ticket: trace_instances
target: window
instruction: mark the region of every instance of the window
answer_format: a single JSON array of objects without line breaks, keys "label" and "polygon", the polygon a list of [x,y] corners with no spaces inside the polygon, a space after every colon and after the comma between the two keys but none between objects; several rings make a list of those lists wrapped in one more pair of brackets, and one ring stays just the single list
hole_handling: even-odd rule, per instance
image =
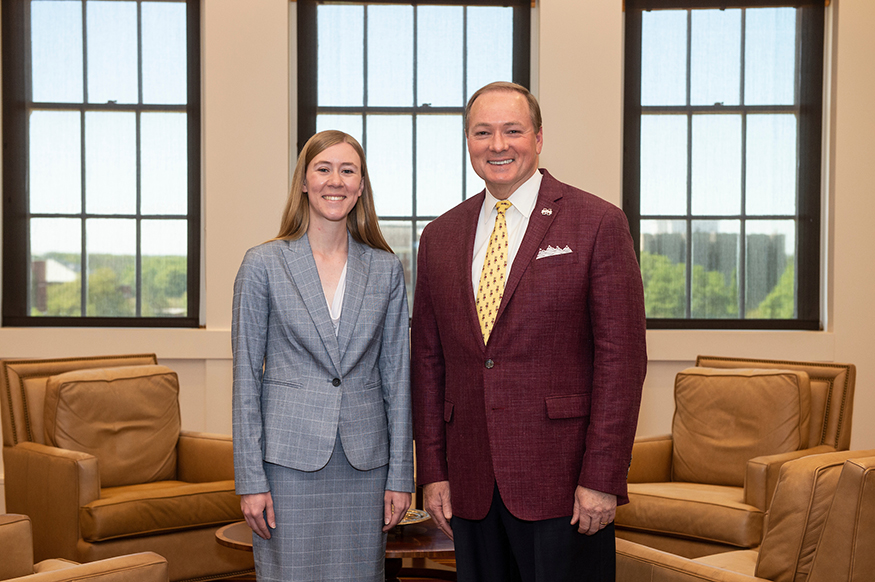
[{"label": "window", "polygon": [[4,153],[3,324],[9,326],[73,325],[195,327],[199,316],[200,146],[198,1],[175,0],[14,0],[3,3],[3,111]]},{"label": "window", "polygon": [[317,130],[338,129],[353,135],[364,147],[383,234],[403,263],[410,301],[414,284],[416,251],[420,232],[429,221],[483,189],[483,181],[471,170],[465,143],[462,118],[467,99],[480,87],[492,81],[512,81],[528,86],[529,78],[530,0],[493,2],[318,2],[298,1],[298,33],[299,149]]},{"label": "window", "polygon": [[626,66],[624,126],[624,206],[639,250],[649,328],[819,329],[821,148],[824,1],[631,0],[626,3]]}]

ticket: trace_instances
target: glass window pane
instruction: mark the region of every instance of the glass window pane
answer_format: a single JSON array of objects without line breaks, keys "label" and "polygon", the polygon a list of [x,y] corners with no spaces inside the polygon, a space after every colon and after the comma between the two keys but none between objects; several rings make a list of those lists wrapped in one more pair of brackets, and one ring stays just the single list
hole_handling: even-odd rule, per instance
[{"label": "glass window pane", "polygon": [[413,290],[413,273],[412,269],[415,258],[413,246],[413,227],[411,221],[380,221],[380,228],[383,235],[387,242],[401,262],[403,268],[407,291],[408,304],[411,305]]},{"label": "glass window pane", "polygon": [[143,102],[150,104],[186,104],[187,98],[186,4],[182,3],[154,2],[144,1],[141,6],[142,16],[143,97]]},{"label": "glass window pane", "polygon": [[136,139],[135,114],[124,112],[87,112],[85,117],[86,127],[86,209],[88,213],[103,214],[136,213]]},{"label": "glass window pane", "polygon": [[86,4],[87,24],[88,103],[138,103],[137,9],[136,2],[124,1],[108,1],[88,0]]},{"label": "glass window pane", "polygon": [[413,106],[413,6],[376,6],[372,5],[367,7],[368,19],[368,67],[367,102],[369,106]]},{"label": "glass window pane", "polygon": [[32,97],[35,102],[58,102],[79,103],[83,102],[83,56],[82,33],[82,12],[81,3],[65,1],[32,1],[31,6],[31,41]]},{"label": "glass window pane", "polygon": [[318,5],[317,12],[318,59],[317,65],[318,93],[318,106],[359,106],[363,105],[364,53],[364,7],[348,5]]},{"label": "glass window pane", "polygon": [[187,115],[183,113],[144,112],[141,116],[141,212],[145,214],[186,214],[188,207],[187,127]]},{"label": "glass window pane", "polygon": [[684,221],[655,220],[641,220],[640,261],[644,287],[646,316],[650,318],[669,318],[680,319],[686,317],[686,260],[687,252],[686,225]]},{"label": "glass window pane", "polygon": [[791,104],[795,102],[796,9],[792,8],[766,8],[762,9],[747,9],[745,13],[745,105],[768,105]]},{"label": "glass window pane", "polygon": [[640,211],[642,215],[682,215],[687,213],[687,162],[688,124],[686,115],[642,115],[641,120],[640,183]]},{"label": "glass window pane", "polygon": [[142,272],[142,290],[141,315],[145,317],[187,317],[187,270],[188,228],[186,220],[143,220],[141,228]]},{"label": "glass window pane", "polygon": [[747,116],[746,149],[746,209],[748,214],[759,215],[796,215],[797,125],[796,115],[788,114],[758,114]]},{"label": "glass window pane", "polygon": [[437,216],[461,202],[463,145],[462,115],[419,115],[417,119],[417,156],[416,177],[417,215],[424,216]]},{"label": "glass window pane", "polygon": [[461,106],[465,104],[462,82],[463,44],[463,7],[421,6],[417,8],[417,33],[417,105],[446,106]]},{"label": "glass window pane", "polygon": [[136,314],[136,221],[131,219],[87,219],[86,224],[86,242],[88,266],[86,315],[102,317],[130,317]]},{"label": "glass window pane", "polygon": [[81,135],[80,124],[81,116],[79,112],[52,111],[33,111],[30,116],[29,131],[29,194],[30,212],[35,213],[78,213],[81,209]]},{"label": "glass window pane", "polygon": [[316,120],[316,133],[326,130],[332,129],[342,131],[354,137],[364,148],[363,133],[363,117],[360,115],[342,115],[318,114]]},{"label": "glass window pane", "polygon": [[687,30],[688,12],[684,10],[656,10],[642,12],[641,105],[646,106],[669,105],[686,105],[687,51]]},{"label": "glass window pane", "polygon": [[692,221],[692,288],[691,317],[695,319],[716,318],[738,318],[738,268],[740,233],[740,221],[732,220],[723,221]]},{"label": "glass window pane", "polygon": [[413,168],[412,139],[412,115],[367,115],[367,161],[374,193],[376,212],[381,216],[409,216],[412,212],[412,182]]},{"label": "glass window pane", "polygon": [[467,74],[467,93],[465,101],[479,88],[494,81],[512,81],[513,61],[513,7],[467,7],[467,52],[466,56]]},{"label": "glass window pane", "polygon": [[720,102],[726,105],[738,105],[740,100],[740,87],[741,9],[728,9],[726,10],[693,10],[691,22],[691,90],[690,101],[692,105],[713,105]]},{"label": "glass window pane", "polygon": [[29,309],[32,316],[81,316],[81,221],[77,219],[59,218],[38,218],[30,220],[30,265],[31,277]]},{"label": "glass window pane", "polygon": [[746,318],[789,319],[796,317],[795,245],[795,222],[790,220],[750,221],[746,223],[746,253],[745,290]]},{"label": "glass window pane", "polygon": [[741,115],[694,115],[692,133],[692,213],[699,215],[725,215],[739,214],[741,210]]}]

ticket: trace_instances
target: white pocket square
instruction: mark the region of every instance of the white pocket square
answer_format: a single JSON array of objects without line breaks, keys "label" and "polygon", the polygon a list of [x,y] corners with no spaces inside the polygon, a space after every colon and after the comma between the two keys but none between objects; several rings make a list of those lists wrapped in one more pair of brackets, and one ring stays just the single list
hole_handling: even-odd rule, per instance
[{"label": "white pocket square", "polygon": [[573,252],[567,244],[564,248],[555,247],[548,245],[547,249],[539,249],[538,255],[535,260],[564,254],[569,254]]}]

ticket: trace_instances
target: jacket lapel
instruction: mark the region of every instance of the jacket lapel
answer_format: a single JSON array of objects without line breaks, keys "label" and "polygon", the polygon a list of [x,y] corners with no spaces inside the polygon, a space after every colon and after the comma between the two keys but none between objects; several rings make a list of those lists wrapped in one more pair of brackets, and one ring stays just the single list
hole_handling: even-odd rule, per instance
[{"label": "jacket lapel", "polygon": [[339,345],[339,354],[344,354],[353,334],[360,311],[364,296],[369,273],[371,255],[367,251],[369,247],[355,241],[352,236],[348,235],[349,244],[346,279],[340,322],[337,337],[337,341]]},{"label": "jacket lapel", "polygon": [[[553,180],[545,171],[534,209],[519,249],[515,257],[496,317],[496,325],[503,312],[529,265],[535,258],[541,243],[555,218],[561,210],[561,205],[557,203],[562,197],[562,191],[551,187]],[[546,209],[548,213],[541,212]]]},{"label": "jacket lapel", "polygon": [[312,251],[306,234],[299,239],[291,242],[283,250],[290,274],[298,290],[311,319],[318,332],[336,373],[340,376],[340,349],[321,284]]}]

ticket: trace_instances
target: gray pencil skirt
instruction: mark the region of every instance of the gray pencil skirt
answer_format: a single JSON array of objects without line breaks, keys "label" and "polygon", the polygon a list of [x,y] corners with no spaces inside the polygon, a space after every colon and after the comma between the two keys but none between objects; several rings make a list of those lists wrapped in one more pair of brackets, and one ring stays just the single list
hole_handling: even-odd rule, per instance
[{"label": "gray pencil skirt", "polygon": [[270,485],[277,523],[269,541],[253,535],[256,572],[258,581],[306,582],[379,582],[383,580],[386,537],[382,531],[383,517],[383,503],[388,465],[368,471],[360,471],[349,465],[338,435],[330,461],[324,468],[313,472],[305,472],[265,462],[265,468]]}]

